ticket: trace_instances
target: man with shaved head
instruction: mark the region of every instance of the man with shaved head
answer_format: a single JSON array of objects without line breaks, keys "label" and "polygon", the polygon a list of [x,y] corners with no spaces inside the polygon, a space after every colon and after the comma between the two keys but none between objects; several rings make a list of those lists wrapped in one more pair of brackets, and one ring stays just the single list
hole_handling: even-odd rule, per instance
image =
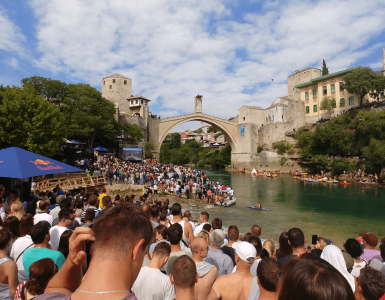
[{"label": "man with shaved head", "polygon": [[198,282],[196,283],[195,292],[195,299],[199,300],[203,300],[207,299],[207,297],[211,289],[214,282],[218,276],[218,272],[216,267],[208,263],[203,262],[203,258],[207,257],[208,249],[209,249],[205,240],[201,238],[197,238],[191,242],[190,246],[193,256],[192,258],[196,265],[197,272],[199,276]]},{"label": "man with shaved head", "polygon": [[141,206],[141,208],[145,215],[150,219],[151,212],[150,207],[150,205],[149,204],[145,204]]}]

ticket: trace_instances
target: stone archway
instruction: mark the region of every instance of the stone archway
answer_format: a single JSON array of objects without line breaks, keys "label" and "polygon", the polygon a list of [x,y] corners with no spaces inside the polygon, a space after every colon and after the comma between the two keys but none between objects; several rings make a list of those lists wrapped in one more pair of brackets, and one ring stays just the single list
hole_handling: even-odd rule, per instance
[{"label": "stone archway", "polygon": [[154,144],[154,153],[157,158],[160,152],[160,148],[164,140],[171,130],[177,126],[183,123],[191,121],[201,121],[217,127],[223,132],[231,146],[232,150],[232,154],[237,152],[237,144],[238,140],[237,129],[237,124],[227,120],[211,116],[206,114],[200,113],[191,114],[163,119],[159,120],[158,126],[158,135],[157,140]]}]

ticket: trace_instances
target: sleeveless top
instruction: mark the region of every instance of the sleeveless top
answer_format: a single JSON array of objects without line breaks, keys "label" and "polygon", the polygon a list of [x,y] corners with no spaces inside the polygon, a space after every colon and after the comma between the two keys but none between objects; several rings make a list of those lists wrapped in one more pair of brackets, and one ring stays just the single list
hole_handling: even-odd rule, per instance
[{"label": "sleeveless top", "polygon": [[[178,223],[181,225],[183,231],[182,238],[183,236],[183,240],[185,243],[187,247],[190,243],[190,242],[189,238],[185,237],[184,228],[185,222],[183,219],[182,221]],[[174,222],[170,221],[171,226],[172,225],[176,223],[177,222]]]},{"label": "sleeveless top", "polygon": [[248,298],[248,300],[255,300],[259,299],[260,293],[260,289],[257,281],[257,277],[254,277],[250,290]]},{"label": "sleeveless top", "polygon": [[[0,282],[0,299],[3,300],[12,300],[13,298],[8,284],[1,284]],[[0,259],[0,265],[5,262],[11,260],[7,257]]]}]

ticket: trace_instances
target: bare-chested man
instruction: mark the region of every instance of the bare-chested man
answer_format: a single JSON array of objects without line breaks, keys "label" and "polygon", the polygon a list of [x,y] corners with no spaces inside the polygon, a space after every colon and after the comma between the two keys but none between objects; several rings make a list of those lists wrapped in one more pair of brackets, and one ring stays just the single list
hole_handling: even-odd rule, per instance
[{"label": "bare-chested man", "polygon": [[171,225],[175,223],[179,223],[182,227],[183,231],[183,240],[186,244],[187,246],[193,241],[195,237],[193,233],[193,229],[191,224],[187,221],[182,220],[182,209],[180,204],[175,202],[172,206],[171,211],[172,216],[173,214],[173,218],[170,222]]},{"label": "bare-chested man", "polygon": [[207,253],[209,248],[206,241],[201,238],[196,238],[190,245],[191,250],[193,255],[193,261],[195,262],[199,279],[195,287],[195,299],[200,300],[206,300],[208,295],[209,294],[214,282],[218,278],[218,273],[216,267],[208,263],[203,262],[203,258],[207,257]]},{"label": "bare-chested man", "polygon": [[215,282],[211,291],[207,299],[210,300],[243,300],[258,299],[260,292],[256,277],[253,277],[250,273],[250,268],[255,260],[256,254],[256,250],[254,246],[247,242],[237,242],[232,245],[235,251],[235,260],[237,265],[237,269],[235,273],[219,277]]}]

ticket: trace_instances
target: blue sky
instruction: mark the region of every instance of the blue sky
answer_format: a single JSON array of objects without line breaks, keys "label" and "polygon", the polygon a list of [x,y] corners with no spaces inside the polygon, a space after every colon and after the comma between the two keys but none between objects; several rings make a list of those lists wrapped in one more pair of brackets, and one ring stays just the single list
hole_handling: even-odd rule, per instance
[{"label": "blue sky", "polygon": [[[173,109],[173,114],[193,112],[193,97],[198,93],[203,95],[203,111],[225,117],[235,116],[242,105],[254,105],[267,108],[277,97],[287,95],[287,76],[295,71],[310,66],[321,67],[322,59],[326,60],[330,73],[357,65],[369,66],[376,70],[382,69],[382,48],[385,42],[384,1],[342,0],[307,1],[291,0],[279,1],[243,0],[143,0],[139,1],[123,0],[15,0],[0,2],[0,85],[20,85],[20,80],[26,77],[37,75],[72,83],[88,83],[100,90],[102,78],[117,72],[133,79],[133,93],[143,95],[152,100],[150,108],[154,114],[161,115]],[[195,124],[182,124],[177,130],[198,126]]]}]

